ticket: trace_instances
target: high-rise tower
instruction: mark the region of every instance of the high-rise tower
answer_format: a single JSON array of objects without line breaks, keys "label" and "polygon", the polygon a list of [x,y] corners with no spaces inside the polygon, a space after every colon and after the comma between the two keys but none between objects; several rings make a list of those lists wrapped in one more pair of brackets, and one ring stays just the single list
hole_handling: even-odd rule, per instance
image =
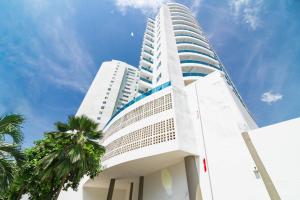
[{"label": "high-rise tower", "polygon": [[154,19],[148,18],[138,69],[118,61],[104,63],[101,67],[77,114],[85,114],[100,120],[100,126],[105,136],[101,142],[106,148],[106,153],[102,159],[103,171],[95,180],[83,180],[79,193],[65,192],[61,198],[84,199],[112,199],[177,200],[250,199],[269,199],[261,179],[254,173],[255,165],[243,141],[241,133],[258,127],[247,109],[211,45],[205,36],[202,29],[191,12],[186,6],[176,3],[169,3],[162,6]]}]

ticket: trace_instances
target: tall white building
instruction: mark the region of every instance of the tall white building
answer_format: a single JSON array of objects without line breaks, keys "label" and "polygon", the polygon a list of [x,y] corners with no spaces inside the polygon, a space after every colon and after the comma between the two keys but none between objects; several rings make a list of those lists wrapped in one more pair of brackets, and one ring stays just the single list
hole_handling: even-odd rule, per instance
[{"label": "tall white building", "polygon": [[[260,130],[251,116],[220,61],[197,21],[186,6],[176,3],[168,3],[161,7],[155,19],[148,19],[142,47],[139,67],[135,68],[125,63],[118,61],[104,62],[96,76],[79,109],[77,115],[85,114],[99,122],[104,134],[102,143],[106,148],[106,153],[102,159],[103,171],[98,177],[93,180],[84,179],[77,192],[69,191],[61,194],[60,199],[76,199],[92,200],[96,199],[133,200],[220,200],[229,199],[233,200],[274,199],[280,199],[279,195],[285,195],[284,180],[279,178],[273,181],[267,171],[272,171],[275,178],[281,175],[274,161],[267,160],[267,156],[260,158],[256,152],[263,152],[253,147],[251,140],[256,141],[256,147],[261,147],[261,143],[250,137],[253,129]],[[264,147],[270,152],[276,149],[276,145],[264,143]],[[294,127],[292,134],[300,129],[299,120],[292,123]],[[289,190],[288,195],[295,197],[296,190]],[[261,132],[272,130],[268,128]],[[266,136],[262,141],[268,141]],[[298,159],[296,166],[300,163]],[[263,162],[268,163],[266,167]]]},{"label": "tall white building", "polygon": [[137,83],[139,79],[139,70],[136,68],[123,62],[115,60],[110,61],[102,63],[99,70],[86,95],[77,112],[77,115],[85,114],[94,120],[99,123],[99,128],[102,129],[106,123],[115,112],[126,104],[130,101],[136,96],[137,92]]}]

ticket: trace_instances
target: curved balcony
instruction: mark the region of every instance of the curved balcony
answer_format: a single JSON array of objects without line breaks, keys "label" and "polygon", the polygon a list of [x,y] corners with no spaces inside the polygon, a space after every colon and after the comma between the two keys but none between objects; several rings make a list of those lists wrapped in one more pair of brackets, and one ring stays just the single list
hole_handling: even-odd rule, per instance
[{"label": "curved balcony", "polygon": [[192,16],[190,12],[188,11],[186,11],[182,9],[175,8],[173,9],[169,9],[171,14],[174,13],[181,13]]},{"label": "curved balcony", "polygon": [[200,78],[201,78],[207,75],[208,74],[203,73],[191,72],[183,72],[183,76],[184,84],[187,85],[191,84],[192,83]]},{"label": "curved balcony", "polygon": [[171,13],[171,17],[181,16],[189,18],[195,20],[194,18],[195,17],[190,14],[183,13],[181,12],[176,12],[172,11]]},{"label": "curved balcony", "polygon": [[187,29],[179,28],[178,29],[174,29],[174,32],[175,36],[182,35],[186,36],[187,35],[192,36],[196,38],[198,38],[205,42],[206,42],[206,40],[204,36],[202,36],[202,34],[195,31],[191,29]]},{"label": "curved balcony", "polygon": [[219,64],[219,62],[213,57],[208,54],[193,50],[180,50],[178,51],[180,59],[181,60],[197,60],[199,59],[204,61],[215,65]]},{"label": "curved balcony", "polygon": [[208,48],[210,47],[207,41],[197,36],[194,36],[190,34],[175,34],[175,38],[177,39],[178,38],[188,39],[187,38],[191,41],[187,41],[190,42],[197,41],[195,42],[202,41],[200,42]]},{"label": "curved balcony", "polygon": [[170,11],[176,10],[180,10],[181,12],[190,13],[192,12],[189,10],[189,9],[182,6],[176,5],[170,5],[172,6],[168,6]]},{"label": "curved balcony", "polygon": [[184,20],[173,20],[172,23],[174,25],[186,25],[197,29],[200,30],[200,26],[199,28],[198,24],[189,22]]},{"label": "curved balcony", "polygon": [[201,52],[206,54],[212,57],[215,57],[214,54],[210,49],[203,45],[195,43],[189,42],[176,42],[178,51],[183,50],[193,50]]},{"label": "curved balcony", "polygon": [[208,74],[216,70],[221,70],[221,68],[219,66],[209,63],[197,60],[182,60],[180,61],[182,70],[184,73],[187,72],[194,72]]},{"label": "curved balcony", "polygon": [[173,30],[191,30],[189,31],[194,32],[200,34],[202,37],[202,31],[196,28],[183,24],[175,24],[177,25],[173,25]]},{"label": "curved balcony", "polygon": [[172,22],[174,20],[183,20],[188,21],[188,22],[197,24],[196,20],[190,17],[184,16],[172,16],[171,18]]},{"label": "curved balcony", "polygon": [[174,2],[170,2],[166,4],[169,6],[177,6],[187,9],[188,10],[190,9],[186,6],[182,4]]}]

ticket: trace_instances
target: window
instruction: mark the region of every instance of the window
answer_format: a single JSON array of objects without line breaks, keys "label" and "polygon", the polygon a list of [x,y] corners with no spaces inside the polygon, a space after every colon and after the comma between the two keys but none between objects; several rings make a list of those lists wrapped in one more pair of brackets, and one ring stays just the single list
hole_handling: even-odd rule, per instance
[{"label": "window", "polygon": [[111,91],[111,88],[108,88],[108,91]]},{"label": "window", "polygon": [[106,101],[103,101],[103,104],[106,104]]},{"label": "window", "polygon": [[156,82],[160,82],[159,81],[162,75],[160,74],[162,73],[160,73],[157,78]]},{"label": "window", "polygon": [[101,105],[101,109],[104,109],[106,107],[102,106]]},{"label": "window", "polygon": [[156,68],[158,70],[161,65],[161,61],[160,61]]}]

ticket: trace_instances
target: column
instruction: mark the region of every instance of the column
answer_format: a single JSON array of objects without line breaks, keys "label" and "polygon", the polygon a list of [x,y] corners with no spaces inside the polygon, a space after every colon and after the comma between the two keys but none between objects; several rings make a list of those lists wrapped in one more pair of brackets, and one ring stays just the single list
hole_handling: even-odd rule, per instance
[{"label": "column", "polygon": [[110,182],[108,193],[107,198],[107,200],[112,200],[114,187],[115,185],[115,179],[111,179]]},{"label": "column", "polygon": [[143,192],[144,180],[144,176],[140,176],[139,179],[139,185],[138,196],[138,200],[143,200]]},{"label": "column", "polygon": [[195,156],[188,156],[184,158],[185,164],[186,173],[188,189],[189,191],[189,199],[192,200],[202,200],[202,196],[199,183],[199,178],[196,166]]}]

